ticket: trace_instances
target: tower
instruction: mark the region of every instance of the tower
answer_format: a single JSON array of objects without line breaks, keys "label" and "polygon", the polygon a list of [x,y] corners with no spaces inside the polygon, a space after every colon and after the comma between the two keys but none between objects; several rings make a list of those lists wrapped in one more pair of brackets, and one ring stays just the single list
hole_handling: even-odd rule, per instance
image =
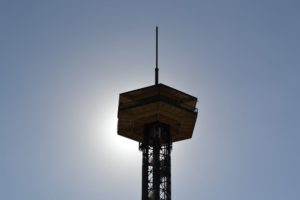
[{"label": "tower", "polygon": [[191,138],[192,136],[197,116],[197,107],[196,109],[197,98],[168,86],[158,82],[158,27],[156,27],[156,57],[155,80],[155,85],[123,93],[119,95],[118,119],[118,134],[120,135],[139,142],[139,148],[142,152],[142,200],[171,200],[171,157],[172,143]]}]

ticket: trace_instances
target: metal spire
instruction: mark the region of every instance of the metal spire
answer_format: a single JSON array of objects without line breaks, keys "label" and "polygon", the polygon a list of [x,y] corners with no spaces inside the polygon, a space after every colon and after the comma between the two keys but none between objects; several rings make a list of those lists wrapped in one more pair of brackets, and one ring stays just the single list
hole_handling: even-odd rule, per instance
[{"label": "metal spire", "polygon": [[156,26],[156,61],[155,76],[155,85],[158,85],[158,71],[159,73],[158,64],[158,26]]}]

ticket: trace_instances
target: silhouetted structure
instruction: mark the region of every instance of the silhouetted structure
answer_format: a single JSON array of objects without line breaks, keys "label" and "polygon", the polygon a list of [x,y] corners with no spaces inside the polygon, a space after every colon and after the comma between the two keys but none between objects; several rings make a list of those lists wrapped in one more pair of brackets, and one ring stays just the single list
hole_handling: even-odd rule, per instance
[{"label": "silhouetted structure", "polygon": [[156,26],[156,57],[155,80],[155,85],[127,92],[120,94],[119,100],[118,117],[118,134],[128,138],[139,142],[139,148],[143,153],[142,180],[142,200],[171,200],[171,156],[172,142],[188,139],[192,137],[193,132],[197,116],[197,110],[196,108],[197,98],[187,94],[165,85],[158,83],[158,29]]}]

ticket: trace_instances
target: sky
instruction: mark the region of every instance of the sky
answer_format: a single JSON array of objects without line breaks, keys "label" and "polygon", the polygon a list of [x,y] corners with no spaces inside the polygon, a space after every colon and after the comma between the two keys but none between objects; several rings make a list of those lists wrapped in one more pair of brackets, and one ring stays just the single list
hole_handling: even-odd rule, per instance
[{"label": "sky", "polygon": [[165,1],[64,0],[42,1],[0,0],[0,200],[76,200],[117,199],[132,200],[141,198],[141,176],[142,156],[137,143],[117,135],[117,111],[119,94],[125,92],[154,84],[155,51],[155,26],[159,26],[159,54],[160,82],[197,97],[198,117],[192,139],[174,143],[172,153],[172,200],[194,199],[217,200],[297,200],[300,195],[300,105],[300,79],[300,2],[296,0],[233,0]]}]

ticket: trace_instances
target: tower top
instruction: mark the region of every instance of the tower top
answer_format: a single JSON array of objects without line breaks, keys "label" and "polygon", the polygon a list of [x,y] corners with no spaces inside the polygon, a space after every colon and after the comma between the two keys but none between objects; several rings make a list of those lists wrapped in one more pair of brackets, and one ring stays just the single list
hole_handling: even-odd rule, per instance
[{"label": "tower top", "polygon": [[169,132],[173,142],[191,138],[192,136],[197,116],[197,107],[196,109],[197,98],[163,84],[159,83],[158,78],[159,80],[158,73],[159,72],[158,65],[158,28],[156,25],[156,56],[155,79],[155,84],[151,86],[123,93],[121,93],[119,97],[118,118],[118,134],[133,140],[140,142],[142,142],[144,138],[144,130],[147,125],[156,123],[157,124],[163,124],[169,127]]}]

